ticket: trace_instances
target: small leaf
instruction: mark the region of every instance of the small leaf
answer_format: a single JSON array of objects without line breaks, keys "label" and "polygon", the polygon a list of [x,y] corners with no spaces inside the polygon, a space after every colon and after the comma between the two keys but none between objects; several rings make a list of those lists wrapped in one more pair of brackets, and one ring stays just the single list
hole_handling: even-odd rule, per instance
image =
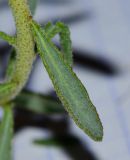
[{"label": "small leaf", "polygon": [[46,33],[46,37],[47,37],[49,41],[57,34],[59,34],[60,40],[61,49],[63,53],[64,61],[69,64],[72,68],[73,62],[72,46],[70,35],[70,31],[68,27],[68,26],[61,22],[57,22],[56,25],[54,25],[50,22],[49,22],[45,25],[44,30]]},{"label": "small leaf", "polygon": [[16,106],[27,109],[33,112],[41,114],[61,114],[65,113],[65,111],[63,107],[59,101],[57,100],[56,100],[50,96],[46,96],[34,93],[27,91],[22,91],[15,99],[14,101],[16,105]]},{"label": "small leaf", "polygon": [[6,41],[11,45],[15,46],[16,40],[16,38],[5,33],[0,31],[0,39],[2,39]]},{"label": "small leaf", "polygon": [[[34,144],[44,146],[60,146],[61,148],[61,144],[57,139],[53,138],[48,138],[50,139],[36,139],[34,142]],[[63,146],[63,145],[62,144],[62,146]]]},{"label": "small leaf", "polygon": [[77,125],[82,129],[93,139],[97,141],[98,141],[102,140],[103,134],[103,128],[100,120],[95,107],[92,103],[87,92],[85,88],[74,72],[73,72],[71,67],[66,63],[65,62],[62,54],[61,53],[52,42],[48,41],[48,38],[46,38],[46,34],[39,25],[34,22],[32,22],[32,26],[36,43],[37,45],[38,51],[48,73],[52,81],[57,94],[66,109]]},{"label": "small leaf", "polygon": [[13,117],[12,108],[9,104],[5,106],[4,105],[3,111],[4,109],[4,116],[2,122],[0,124],[0,159],[3,160],[9,160],[13,159],[11,157],[11,143],[13,135]]},{"label": "small leaf", "polygon": [[38,139],[34,140],[34,144],[44,146],[50,146],[63,147],[70,146],[74,146],[78,144],[78,139],[72,136],[67,135],[63,136],[64,135],[61,136],[53,137],[45,139]]}]

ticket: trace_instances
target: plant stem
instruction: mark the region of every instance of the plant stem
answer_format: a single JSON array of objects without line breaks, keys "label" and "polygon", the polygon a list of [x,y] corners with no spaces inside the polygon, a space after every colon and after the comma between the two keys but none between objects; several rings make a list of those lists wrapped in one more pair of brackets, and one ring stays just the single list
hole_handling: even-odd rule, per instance
[{"label": "plant stem", "polygon": [[12,9],[13,15],[15,19],[16,27],[17,31],[16,42],[17,59],[16,60],[16,69],[14,74],[13,81],[20,83],[23,82],[23,84],[25,83],[27,79],[29,74],[32,67],[32,64],[35,56],[34,51],[34,43],[30,26],[30,21],[31,17],[29,9],[27,4],[27,0],[9,0],[9,3]]},{"label": "plant stem", "polygon": [[[34,49],[34,42],[31,30],[31,27],[30,22],[32,18],[31,17],[30,11],[27,2],[27,0],[9,0],[9,4],[12,10],[15,21],[16,27],[16,58],[15,69],[13,73],[12,78],[9,83],[10,84],[14,84],[14,87],[8,91],[8,95],[7,93],[5,98],[4,93],[3,95],[4,103],[13,99],[21,90],[24,86],[27,80],[30,73],[35,56]],[[3,103],[2,101],[0,102]],[[2,97],[0,98],[2,99]]]}]

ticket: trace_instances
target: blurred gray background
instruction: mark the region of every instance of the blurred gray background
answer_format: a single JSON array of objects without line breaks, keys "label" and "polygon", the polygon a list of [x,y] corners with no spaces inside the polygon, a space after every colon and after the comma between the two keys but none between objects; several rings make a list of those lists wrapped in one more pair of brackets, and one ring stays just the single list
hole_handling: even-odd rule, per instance
[{"label": "blurred gray background", "polygon": [[[82,155],[81,160],[116,160],[114,159],[123,160],[130,160],[130,102],[130,29],[130,0],[53,0],[39,0],[37,9],[34,18],[43,25],[48,21],[62,21],[70,26],[73,45],[74,56],[75,62],[74,69],[78,76],[82,81],[89,92],[90,96],[98,111],[104,127],[104,137],[102,142],[94,142],[88,137],[75,125],[71,119],[69,119],[69,128],[71,133],[79,138],[84,147],[83,152],[90,152],[92,155],[90,159]],[[29,127],[17,133],[14,139],[14,160],[21,160],[25,159],[32,160],[40,160],[44,159],[49,160],[68,160],[77,159],[72,157],[59,147],[55,147],[37,146],[32,143],[33,139],[41,137],[47,137],[51,135],[50,131]],[[53,87],[45,70],[40,59],[38,59],[34,68],[29,82],[27,86],[28,89],[41,93],[48,93],[53,92]],[[9,8],[6,0],[0,0],[0,30],[11,34],[15,34],[15,25]],[[0,43],[0,53],[5,50],[6,43],[1,40]],[[58,45],[58,40],[56,36],[55,41]],[[2,76],[2,68],[0,68],[0,73]]]}]

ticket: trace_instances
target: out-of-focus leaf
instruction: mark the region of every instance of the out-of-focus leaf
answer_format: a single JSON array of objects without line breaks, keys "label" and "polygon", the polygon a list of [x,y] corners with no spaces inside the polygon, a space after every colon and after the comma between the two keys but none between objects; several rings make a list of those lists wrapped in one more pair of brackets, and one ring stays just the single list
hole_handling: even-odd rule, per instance
[{"label": "out-of-focus leaf", "polygon": [[11,156],[12,158],[11,153],[11,143],[13,135],[13,118],[12,107],[8,104],[9,105],[4,106],[3,111],[4,109],[4,115],[1,123],[0,124],[0,160],[10,160],[12,159]]},{"label": "out-of-focus leaf", "polygon": [[7,102],[10,97],[10,93],[13,93],[15,89],[17,84],[12,82],[13,83],[5,83],[1,84],[0,82],[0,104],[5,104],[3,103]]},{"label": "out-of-focus leaf", "polygon": [[37,5],[38,0],[29,0],[29,3],[28,1],[30,8],[31,14],[34,15],[35,13],[35,12]]},{"label": "out-of-focus leaf", "polygon": [[95,107],[92,103],[87,92],[85,88],[74,72],[73,72],[71,67],[66,63],[65,62],[62,54],[56,47],[52,42],[48,41],[48,39],[45,32],[37,23],[33,22],[32,23],[32,29],[34,33],[35,40],[37,45],[38,51],[48,73],[52,81],[57,94],[66,109],[77,125],[87,133],[92,139],[97,141],[101,141],[103,136],[103,128],[100,120]]},{"label": "out-of-focus leaf", "polygon": [[58,114],[65,113],[65,111],[63,107],[59,101],[55,99],[50,96],[46,96],[34,93],[27,91],[22,91],[16,98],[14,101],[15,101],[16,106],[26,109],[27,109],[33,112],[41,114]]},{"label": "out-of-focus leaf", "polygon": [[69,136],[71,137],[65,136],[66,137],[61,136],[63,137],[54,137],[46,139],[38,139],[34,140],[34,144],[44,146],[55,146],[59,147],[68,146],[72,146],[77,144],[77,139],[75,137]]},{"label": "out-of-focus leaf", "polygon": [[38,139],[34,141],[34,144],[44,146],[61,146],[61,144],[57,139],[53,138],[48,138],[50,139]]}]

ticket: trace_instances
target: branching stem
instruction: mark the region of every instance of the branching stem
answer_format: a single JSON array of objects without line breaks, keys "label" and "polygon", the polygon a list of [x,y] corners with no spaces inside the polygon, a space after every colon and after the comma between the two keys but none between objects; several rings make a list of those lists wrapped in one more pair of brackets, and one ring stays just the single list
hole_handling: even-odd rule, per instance
[{"label": "branching stem", "polygon": [[[13,99],[21,90],[24,86],[27,80],[32,67],[33,62],[35,57],[34,48],[34,44],[33,37],[32,35],[30,22],[32,18],[30,12],[27,2],[27,0],[9,0],[9,4],[12,10],[15,21],[16,27],[16,40],[15,44],[16,52],[16,60],[15,69],[11,79],[7,84],[0,84],[1,89],[0,92],[0,104],[6,103],[7,102]],[[8,92],[6,86],[8,86]]]}]

